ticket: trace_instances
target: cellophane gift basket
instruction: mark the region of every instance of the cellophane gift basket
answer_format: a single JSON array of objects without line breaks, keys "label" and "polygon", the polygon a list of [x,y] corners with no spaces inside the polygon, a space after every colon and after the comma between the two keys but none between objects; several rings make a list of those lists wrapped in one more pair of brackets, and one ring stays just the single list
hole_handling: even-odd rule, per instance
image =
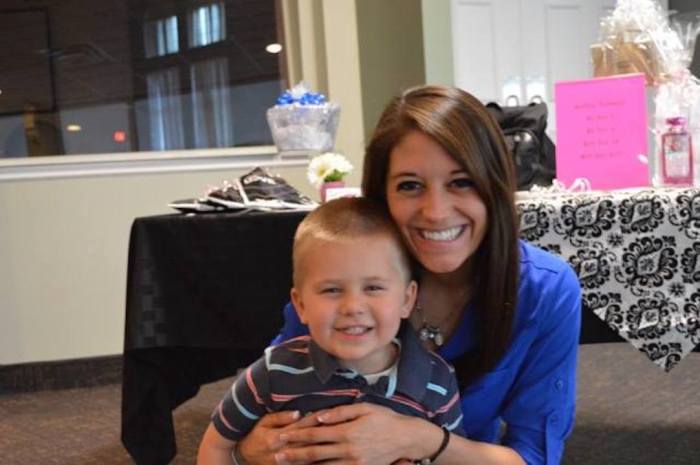
[{"label": "cellophane gift basket", "polygon": [[[695,148],[695,180],[699,179],[700,164],[697,157],[700,139],[700,82],[689,70],[697,36],[700,31],[700,16],[697,12],[669,15],[656,0],[618,0],[613,11],[601,20],[600,42],[591,46],[594,76],[604,76],[639,72],[645,75],[648,88],[653,96],[653,114],[650,128],[655,137],[656,147],[660,147],[662,134],[666,129],[666,120],[671,117],[681,117],[688,121]],[[659,163],[659,149],[649,157],[652,173],[652,184],[661,186]]]},{"label": "cellophane gift basket", "polygon": [[280,152],[299,151],[309,151],[324,152],[329,151],[333,148],[339,119],[340,108],[337,103],[326,101],[325,96],[319,93],[311,92],[305,83],[301,82],[291,89],[284,92],[278,97],[276,105],[268,109],[267,118],[275,145]]}]

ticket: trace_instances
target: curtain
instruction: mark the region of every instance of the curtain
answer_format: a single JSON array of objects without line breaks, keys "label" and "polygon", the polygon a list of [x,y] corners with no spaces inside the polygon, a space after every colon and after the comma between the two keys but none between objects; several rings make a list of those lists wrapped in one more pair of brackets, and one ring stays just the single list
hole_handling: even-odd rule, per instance
[{"label": "curtain", "polygon": [[177,67],[147,74],[147,85],[150,135],[150,149],[155,150],[185,149],[185,143],[183,131],[183,111],[180,93],[180,81]]},{"label": "curtain", "polygon": [[228,58],[219,58],[191,64],[190,75],[192,90],[191,96],[193,116],[194,148],[234,146],[233,105],[231,94],[231,89],[228,85],[229,77]]}]

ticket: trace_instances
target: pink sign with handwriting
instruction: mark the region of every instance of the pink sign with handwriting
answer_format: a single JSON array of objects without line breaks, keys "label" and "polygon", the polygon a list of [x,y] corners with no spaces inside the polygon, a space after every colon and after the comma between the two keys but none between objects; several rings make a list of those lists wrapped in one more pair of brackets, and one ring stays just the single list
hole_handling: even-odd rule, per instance
[{"label": "pink sign with handwriting", "polygon": [[568,187],[576,178],[587,177],[593,189],[612,189],[645,186],[649,185],[649,174],[647,160],[647,117],[644,74],[639,74],[626,75],[574,81],[556,82],[555,88],[556,130],[556,178]]}]

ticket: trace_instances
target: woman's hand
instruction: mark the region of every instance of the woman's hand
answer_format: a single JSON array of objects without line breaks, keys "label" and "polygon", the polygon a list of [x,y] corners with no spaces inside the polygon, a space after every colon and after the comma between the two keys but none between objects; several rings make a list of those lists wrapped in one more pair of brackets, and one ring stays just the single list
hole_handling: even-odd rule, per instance
[{"label": "woman's hand", "polygon": [[307,428],[318,424],[317,419],[313,414],[300,419],[298,411],[286,411],[266,415],[260,420],[246,437],[238,443],[239,453],[247,465],[276,465],[275,454],[288,444],[279,438],[283,432],[290,432],[300,428]]},{"label": "woman's hand", "polygon": [[416,436],[412,422],[417,419],[399,414],[387,408],[367,403],[358,403],[317,412],[313,415],[321,426],[289,429],[280,435],[279,439],[283,444],[276,455],[276,465],[305,465],[323,461],[330,464],[353,464],[357,463],[376,464],[409,463],[400,460],[407,456],[412,441]]}]

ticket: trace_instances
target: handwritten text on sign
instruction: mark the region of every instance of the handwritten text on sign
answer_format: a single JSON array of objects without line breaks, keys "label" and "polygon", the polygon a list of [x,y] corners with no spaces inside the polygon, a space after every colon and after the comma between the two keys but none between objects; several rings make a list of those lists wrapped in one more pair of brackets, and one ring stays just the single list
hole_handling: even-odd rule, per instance
[{"label": "handwritten text on sign", "polygon": [[556,151],[557,179],[568,186],[575,178],[586,177],[594,189],[612,189],[648,185],[648,166],[640,159],[640,155],[647,155],[647,129],[646,102],[643,75],[627,75],[578,81],[558,82],[555,86],[557,140]]}]

